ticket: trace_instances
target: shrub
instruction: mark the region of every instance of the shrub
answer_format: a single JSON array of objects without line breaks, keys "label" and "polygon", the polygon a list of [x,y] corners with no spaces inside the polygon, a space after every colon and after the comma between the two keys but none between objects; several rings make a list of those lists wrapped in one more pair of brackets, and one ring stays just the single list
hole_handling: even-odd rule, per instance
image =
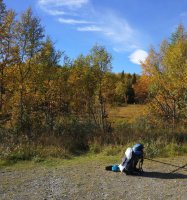
[{"label": "shrub", "polygon": [[123,148],[124,147],[117,145],[119,146],[109,145],[104,147],[102,153],[104,154],[102,155],[109,156],[121,155]]},{"label": "shrub", "polygon": [[31,148],[28,146],[19,146],[17,147],[11,152],[10,153],[7,157],[7,160],[16,162],[22,160],[31,160],[35,155],[36,157],[36,153],[35,148]]}]

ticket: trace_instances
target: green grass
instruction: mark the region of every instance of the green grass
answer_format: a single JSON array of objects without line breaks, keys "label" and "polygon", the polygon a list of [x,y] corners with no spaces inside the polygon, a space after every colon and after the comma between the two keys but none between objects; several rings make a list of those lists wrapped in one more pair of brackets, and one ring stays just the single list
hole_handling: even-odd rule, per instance
[{"label": "green grass", "polygon": [[[0,160],[0,169],[16,169],[20,170],[25,168],[30,169],[37,167],[43,167],[47,168],[60,167],[64,166],[65,167],[71,167],[72,165],[77,166],[81,164],[81,165],[85,165],[92,162],[95,163],[99,163],[104,165],[109,164],[119,164],[121,161],[121,159],[124,155],[126,148],[132,146],[132,144],[129,144],[125,146],[116,146],[112,145],[104,146],[102,149],[100,153],[97,153],[89,152],[80,156],[69,156],[69,158],[62,158],[46,157],[42,159],[39,161],[35,159],[29,160],[23,160],[25,161],[20,160],[16,162],[9,160]],[[146,147],[145,152],[150,151],[152,151],[148,154],[145,155],[148,157],[157,157],[155,158],[164,157],[170,157],[170,158],[178,156],[183,156],[187,155],[187,145],[180,146],[172,143],[165,146],[160,149],[158,153],[153,152],[151,148],[156,148],[156,146],[152,146]]]},{"label": "green grass", "polygon": [[4,168],[9,169],[13,168],[14,169],[22,169],[22,167],[28,166],[28,170],[29,168],[40,167],[47,167],[66,166],[85,164],[90,162],[109,163],[117,163],[121,162],[121,158],[123,157],[125,148],[127,147],[122,146],[117,146],[107,145],[109,146],[104,146],[99,153],[95,153],[92,151],[90,151],[86,153],[79,156],[77,156],[69,154],[69,158],[68,156],[64,157],[51,157],[53,156],[38,157],[36,160],[36,157],[31,158],[28,160],[23,160],[17,159],[19,160],[12,159],[14,160],[8,159],[1,159],[0,162],[0,168]]},{"label": "green grass", "polygon": [[121,155],[117,155],[107,156],[102,153],[98,154],[95,154],[90,153],[80,156],[74,156],[70,158],[72,159],[54,158],[46,158],[41,162],[39,163],[32,160],[28,161],[10,162],[6,160],[0,160],[0,169],[12,170],[33,169],[31,168],[42,167],[48,168],[58,167],[62,167],[62,166],[66,167],[77,166],[75,165],[86,164],[92,162],[98,162],[102,164],[107,163],[112,163],[110,164],[122,162],[121,161]]}]

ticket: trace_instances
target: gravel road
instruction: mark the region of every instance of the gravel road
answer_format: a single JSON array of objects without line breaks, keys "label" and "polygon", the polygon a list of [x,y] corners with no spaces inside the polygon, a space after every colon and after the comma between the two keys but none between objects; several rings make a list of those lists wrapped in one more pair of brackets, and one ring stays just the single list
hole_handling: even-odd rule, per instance
[{"label": "gravel road", "polygon": [[[54,167],[39,166],[32,168],[24,168],[20,169],[8,168],[4,168],[0,169],[0,199],[3,200],[85,200],[127,200],[131,199],[136,200],[164,200],[187,200],[187,171],[183,169],[178,169],[174,167],[158,163],[145,160],[144,165],[144,174],[141,176],[127,176],[121,172],[115,173],[116,172],[105,171],[105,166],[111,164],[104,161],[97,161],[93,160],[86,163],[81,162],[74,165],[72,163],[68,165],[62,165]],[[160,161],[174,164],[180,166],[187,164],[187,157],[177,157],[175,158],[159,159]],[[173,170],[178,170],[175,172],[170,174]]]}]

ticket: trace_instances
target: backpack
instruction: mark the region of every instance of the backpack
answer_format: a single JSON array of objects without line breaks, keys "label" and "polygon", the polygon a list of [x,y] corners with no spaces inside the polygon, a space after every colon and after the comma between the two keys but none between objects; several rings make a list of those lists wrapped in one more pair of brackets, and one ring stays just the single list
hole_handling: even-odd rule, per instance
[{"label": "backpack", "polygon": [[131,159],[132,155],[133,149],[129,147],[129,149],[128,147],[126,151],[125,152],[125,156],[127,159]]},{"label": "backpack", "polygon": [[[123,158],[122,163],[120,168],[122,169],[122,166],[124,170],[126,172],[132,172],[138,170],[142,171],[143,157],[143,148],[144,148],[142,144],[135,144],[131,149],[129,146],[125,152],[125,158]],[[139,161],[139,169],[136,168],[136,167],[138,163]]]}]

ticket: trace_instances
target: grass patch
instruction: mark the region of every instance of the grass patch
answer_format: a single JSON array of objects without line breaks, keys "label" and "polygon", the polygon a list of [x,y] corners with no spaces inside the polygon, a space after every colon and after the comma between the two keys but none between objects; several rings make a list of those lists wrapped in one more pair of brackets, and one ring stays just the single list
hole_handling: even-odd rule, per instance
[{"label": "grass patch", "polygon": [[110,120],[115,122],[117,121],[121,121],[125,120],[129,122],[134,122],[136,119],[137,118],[143,115],[144,115],[146,107],[145,105],[139,105],[133,104],[135,105],[129,105],[121,107],[111,107],[109,110],[109,118]]},{"label": "grass patch", "polygon": [[31,161],[34,163],[40,163],[44,162],[49,159],[53,158],[68,159],[69,159],[73,156],[68,152],[66,152],[63,148],[52,146],[45,146],[27,145],[20,145],[9,151],[3,154],[3,150],[0,156],[1,162],[0,161],[0,166],[9,166],[14,165],[19,162],[19,163],[23,161]]},{"label": "grass patch", "polygon": [[[20,160],[16,162],[14,162],[10,160],[0,160],[0,167],[1,169],[12,170],[19,170],[26,169],[43,168],[41,167],[48,168],[54,168],[69,167],[73,166],[86,165],[92,163],[94,164],[92,165],[102,165],[104,166],[114,164],[118,164],[120,163],[125,151],[127,147],[131,147],[133,145],[131,144],[124,146],[113,146],[111,145],[103,147],[103,148],[101,152],[96,154],[92,152],[89,152],[83,155],[79,156],[73,156],[73,155],[68,158],[62,158],[46,157],[39,161],[34,159],[29,160],[23,160],[25,161]],[[174,144],[169,144],[165,146],[164,146],[158,151],[155,150],[156,147],[152,145],[146,146],[145,144],[145,156],[149,158],[174,157],[183,156],[187,155],[187,145],[181,146]]]},{"label": "grass patch", "polygon": [[[57,154],[56,148],[46,148],[37,147],[39,148],[30,149],[29,152],[31,157],[28,156],[28,149],[26,150],[22,148],[23,152],[20,150],[11,154],[5,159],[0,159],[0,166],[1,168],[14,166],[18,166],[22,164],[28,163],[32,166],[43,166],[52,167],[64,165],[68,165],[84,163],[94,161],[113,163],[120,163],[121,159],[124,155],[125,151],[128,147],[132,147],[137,142],[133,142],[125,145],[107,145],[101,146],[99,152],[95,152],[92,150],[84,154],[79,155],[79,156],[66,153],[61,148],[61,154]],[[144,151],[145,153],[145,157],[151,158],[158,157],[172,157],[184,155],[187,155],[187,144],[180,145],[176,143],[172,143],[166,144],[160,140],[156,140],[151,142],[151,141],[147,142],[141,141],[145,147]],[[57,150],[60,151],[60,149]]]},{"label": "grass patch", "polygon": [[183,155],[187,154],[187,145],[180,145],[173,143],[166,145],[163,149],[162,153],[160,154],[164,157],[171,157]]},{"label": "grass patch", "polygon": [[86,165],[89,163],[93,162],[93,164],[99,163],[102,164],[107,163],[111,164],[115,163],[119,163],[121,162],[121,158],[120,155],[111,156],[107,156],[102,153],[98,154],[87,153],[87,154],[79,156],[73,156],[69,159],[55,158],[50,157],[46,158],[41,162],[35,162],[34,160],[26,161],[19,161],[15,162],[4,160],[0,160],[0,169],[13,170],[31,169],[39,167],[55,168],[65,167],[77,166],[81,164],[82,165]]}]

